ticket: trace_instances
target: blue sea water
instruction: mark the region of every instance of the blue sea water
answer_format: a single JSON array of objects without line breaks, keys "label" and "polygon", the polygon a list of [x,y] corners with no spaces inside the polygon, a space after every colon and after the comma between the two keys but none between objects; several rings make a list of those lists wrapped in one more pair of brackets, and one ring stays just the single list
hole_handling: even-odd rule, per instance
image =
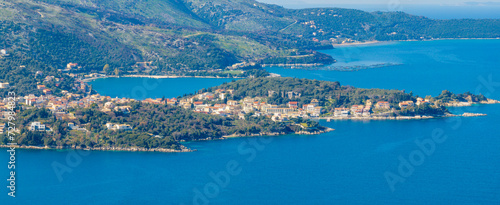
[{"label": "blue sea water", "polygon": [[269,72],[281,74],[286,77],[295,77],[333,81],[338,81],[343,85],[350,85],[362,88],[373,88],[396,89],[411,91],[422,96],[429,95],[437,95],[444,89],[456,92],[464,92],[468,91],[490,95],[500,96],[498,90],[483,84],[491,78],[497,85],[500,80],[499,70],[500,66],[500,40],[493,40],[460,40],[414,41],[383,43],[372,45],[341,47],[335,49],[321,51],[334,57],[338,62],[332,66],[368,66],[383,63],[391,63],[400,65],[368,69],[351,72],[344,72],[324,70],[311,70],[289,69],[276,67],[268,68]]},{"label": "blue sea water", "polygon": [[112,78],[98,79],[91,82],[90,83],[95,90],[99,91],[99,94],[107,96],[122,98],[123,97],[141,100],[148,98],[161,98],[164,96],[169,98],[181,96],[184,94],[190,94],[202,89],[219,85],[225,82],[229,82],[233,80],[228,78],[142,78],[123,77],[119,78]]},{"label": "blue sea water", "polygon": [[[399,121],[319,121],[323,125],[334,128],[333,132],[313,136],[297,135],[255,138],[239,138],[216,141],[190,142],[185,145],[198,151],[190,153],[162,153],[79,151],[17,150],[17,197],[13,199],[7,196],[6,182],[0,197],[1,204],[253,204],[500,204],[500,134],[497,129],[500,116],[500,105],[482,105],[465,108],[452,108],[453,113],[472,112],[486,113],[488,116],[467,118],[460,117],[425,120]],[[438,93],[444,89],[462,92],[476,90],[500,100],[499,40],[449,40],[451,41],[409,42],[370,46],[342,48],[327,51],[342,63],[350,64],[369,64],[375,62],[397,62],[403,65],[350,72],[292,70],[273,67],[268,70],[284,75],[325,80],[338,80],[342,83],[366,88],[375,87],[405,89],[421,95]],[[103,93],[127,93],[120,88],[131,81],[116,83],[96,89]],[[174,97],[178,94],[159,87],[147,93],[148,97]],[[2,149],[0,156],[5,165],[0,171],[7,178],[8,154]],[[58,175],[53,167],[65,167],[68,172]],[[183,90],[181,85],[179,92],[192,92],[199,88],[193,87]],[[189,83],[196,85],[199,79],[192,79]],[[357,55],[344,55],[352,51]],[[167,84],[171,79],[163,79]]]}]

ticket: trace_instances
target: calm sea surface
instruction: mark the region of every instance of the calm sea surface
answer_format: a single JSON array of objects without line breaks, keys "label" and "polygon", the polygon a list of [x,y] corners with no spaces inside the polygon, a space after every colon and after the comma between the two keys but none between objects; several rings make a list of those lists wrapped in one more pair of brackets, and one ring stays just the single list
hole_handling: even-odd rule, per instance
[{"label": "calm sea surface", "polygon": [[203,88],[213,87],[221,84],[224,82],[229,82],[234,79],[220,78],[161,78],[157,79],[153,78],[135,78],[123,77],[121,78],[114,78],[98,79],[92,82],[93,89],[97,90],[99,94],[114,97],[122,98],[122,97],[138,99],[141,100],[147,98],[161,98],[164,96],[168,98],[181,96],[184,94],[191,94]]},{"label": "calm sea surface", "polygon": [[[320,121],[323,125],[337,129],[333,132],[312,136],[292,135],[269,138],[243,138],[215,141],[186,143],[188,147],[199,150],[191,153],[140,153],[126,152],[17,150],[17,196],[14,200],[7,196],[6,180],[0,196],[0,204],[261,204],[500,204],[500,134],[497,129],[500,118],[500,105],[481,105],[472,107],[451,109],[454,113],[471,112],[487,113],[486,117],[440,119],[405,121]],[[367,66],[379,63],[397,63],[401,65],[363,70],[353,72],[293,70],[269,67],[269,71],[287,76],[324,80],[339,81],[344,85],[368,88],[404,89],[419,95],[437,95],[444,89],[459,92],[469,91],[484,94],[495,99],[500,99],[500,40],[448,40],[423,42],[403,42],[370,46],[340,48],[326,51],[339,61],[338,65],[360,65]],[[190,93],[207,86],[217,85],[228,79],[168,79],[145,81],[141,79],[121,78],[94,81],[93,85],[100,93],[112,96],[127,96],[142,99],[148,97],[175,97],[184,93]],[[8,153],[3,150],[0,154],[0,162],[6,163],[0,171],[7,180]],[[135,88],[142,91],[135,94],[130,90]]]}]

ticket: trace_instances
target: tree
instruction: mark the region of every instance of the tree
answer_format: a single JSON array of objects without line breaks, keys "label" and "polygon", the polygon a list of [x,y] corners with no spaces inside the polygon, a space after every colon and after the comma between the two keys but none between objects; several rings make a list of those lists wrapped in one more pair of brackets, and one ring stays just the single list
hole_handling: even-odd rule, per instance
[{"label": "tree", "polygon": [[116,67],[115,71],[114,71],[116,76],[120,76],[120,70],[117,68]]},{"label": "tree", "polygon": [[106,64],[103,68],[104,73],[107,74],[109,73],[110,69],[110,68],[109,64]]}]

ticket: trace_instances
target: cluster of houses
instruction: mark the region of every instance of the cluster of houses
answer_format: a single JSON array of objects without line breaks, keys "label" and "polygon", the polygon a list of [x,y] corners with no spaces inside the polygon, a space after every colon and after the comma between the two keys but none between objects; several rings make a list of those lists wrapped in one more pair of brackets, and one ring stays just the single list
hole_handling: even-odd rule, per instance
[{"label": "cluster of houses", "polygon": [[[324,109],[319,105],[319,101],[316,99],[311,100],[308,104],[299,105],[298,101],[289,101],[285,107],[267,103],[265,98],[261,97],[247,97],[239,101],[231,100],[226,100],[228,96],[232,96],[235,90],[229,90],[219,89],[212,92],[205,92],[190,97],[179,99],[175,98],[165,99],[158,98],[154,99],[149,98],[141,101],[144,103],[179,106],[196,112],[229,117],[237,117],[243,120],[246,113],[252,113],[256,116],[266,116],[276,121],[285,121],[291,118],[304,117],[318,117],[324,113]],[[69,120],[76,120],[75,114],[65,111],[69,108],[87,108],[96,104],[102,112],[120,112],[126,114],[130,113],[132,110],[131,106],[123,105],[136,100],[125,98],[112,98],[108,96],[102,96],[98,94],[85,96],[66,92],[65,95],[60,97],[49,94],[38,96],[31,94],[27,96],[17,98],[17,103],[32,107],[49,109],[56,119]],[[349,108],[335,108],[334,113],[334,117],[347,117],[351,116],[360,117],[367,117],[371,116],[373,110],[390,111],[392,107],[390,103],[386,101],[378,101],[374,106],[372,101],[368,100],[364,105],[354,105]],[[399,103],[400,109],[405,109],[426,104],[430,104],[429,100],[421,98],[417,98],[417,102],[409,101],[404,101]],[[106,123],[106,128],[112,130],[131,130],[132,126],[125,124]],[[30,130],[35,131],[48,131],[51,129],[38,122],[32,122],[30,126]],[[6,99],[3,99],[0,103],[0,118],[6,118],[8,109]],[[72,123],[68,123],[69,130],[86,131],[88,130]],[[283,95],[291,99],[300,98],[300,94],[292,92],[284,92]],[[273,95],[275,91],[269,91],[269,95]]]},{"label": "cluster of houses", "polygon": [[[248,113],[253,113],[254,116],[266,116],[276,121],[285,121],[291,118],[304,117],[318,117],[325,112],[317,99],[313,99],[307,104],[299,105],[297,99],[301,97],[301,93],[292,91],[286,92],[285,91],[277,92],[270,90],[268,92],[268,97],[279,95],[290,100],[285,106],[280,106],[268,103],[265,97],[246,97],[241,100],[228,100],[228,97],[233,96],[235,91],[230,89],[217,89],[216,91],[200,93],[196,95],[179,99],[175,98],[163,99],[160,98],[154,99],[149,98],[141,101],[144,103],[178,106],[197,112],[222,116],[243,118]],[[42,90],[44,95],[36,96],[32,94],[25,96],[19,96],[16,98],[17,104],[22,105],[29,109],[32,107],[37,108],[45,108],[50,110],[56,119],[73,121],[77,119],[73,113],[67,112],[68,108],[87,108],[97,105],[102,112],[118,112],[126,114],[130,113],[132,110],[131,106],[125,105],[136,100],[125,98],[112,98],[107,96],[84,94],[86,95],[75,94],[68,91],[61,91],[62,96],[54,96],[51,90],[42,84],[38,84],[37,89]],[[369,99],[364,105],[354,105],[349,108],[335,108],[334,117],[363,116],[370,116],[372,113],[372,109],[391,111],[391,104],[386,101],[378,101],[374,106]],[[399,103],[399,108],[404,109],[431,103],[426,99],[418,98],[416,104],[412,101],[406,101]],[[130,125],[122,124],[106,123],[106,128],[112,130],[129,130],[133,129]],[[7,99],[0,99],[0,119],[5,119],[8,115]],[[31,122],[29,129],[33,131],[50,131],[50,128],[39,122]],[[80,81],[76,81],[73,87],[74,90],[85,91],[91,90],[86,83]],[[45,76],[44,81],[57,83],[64,80],[53,76]],[[88,130],[70,122],[68,126],[70,130],[84,131]],[[69,70],[77,67],[79,65],[70,63],[67,67]],[[0,83],[0,88],[9,88],[9,83]],[[43,72],[37,72],[37,76],[43,76]]]},{"label": "cluster of houses", "polygon": [[[336,117],[347,117],[351,116],[358,117],[370,117],[373,113],[373,109],[384,112],[390,111],[392,107],[390,103],[386,101],[379,101],[372,107],[373,103],[371,100],[367,100],[365,105],[352,105],[351,108],[335,108],[334,115]],[[419,96],[416,103],[412,101],[404,101],[399,103],[398,105],[400,109],[410,109],[416,107],[414,106],[419,106],[427,104],[429,105],[432,103],[428,99],[424,99]]]},{"label": "cluster of houses", "polygon": [[[350,109],[348,108],[335,108],[334,112],[334,116],[337,117],[347,117],[351,115],[358,117],[362,116],[367,117],[371,115],[372,105],[373,105],[371,100],[367,100],[369,101],[366,101],[365,105],[352,105]],[[386,104],[384,103],[387,103],[387,109],[390,109],[390,105],[388,102],[380,101],[375,105],[376,109],[386,109]]]},{"label": "cluster of houses", "polygon": [[[319,106],[319,101],[316,99],[311,100],[310,104],[305,104],[300,107],[297,101],[291,101],[287,103],[287,105],[282,107],[277,105],[267,103],[265,98],[259,97],[247,97],[239,101],[233,100],[225,100],[229,96],[233,95],[234,90],[228,89],[218,89],[213,92],[204,92],[191,97],[185,98],[179,100],[175,98],[170,99],[166,99],[164,103],[183,107],[187,109],[190,109],[196,112],[222,116],[236,116],[243,120],[246,113],[252,113],[256,116],[267,116],[276,121],[285,121],[291,118],[300,117],[318,117],[324,112],[323,108]],[[281,94],[291,99],[300,98],[300,94],[295,92],[284,92]],[[158,103],[157,100],[151,99],[144,100],[151,103]],[[275,91],[269,91],[269,95],[273,95]]]},{"label": "cluster of houses", "polygon": [[[98,94],[85,96],[79,94],[75,94],[67,92],[66,91],[64,96],[56,96],[49,94],[38,96],[31,94],[27,96],[19,96],[15,99],[17,105],[25,106],[26,110],[32,107],[37,108],[45,108],[51,111],[52,115],[59,120],[75,120],[78,118],[72,113],[66,111],[70,108],[88,108],[94,105],[98,105],[102,112],[115,112],[130,113],[132,107],[128,106],[115,106],[118,104],[124,104],[135,101],[134,99],[122,98],[112,98],[108,96],[102,96]],[[0,100],[0,119],[6,119],[8,116],[8,102],[6,98]],[[39,122],[31,122],[29,129],[33,131],[46,131],[51,129]],[[68,126],[70,130],[87,131],[86,129],[78,126],[73,123],[69,123]]]},{"label": "cluster of houses", "polygon": [[[84,82],[80,80],[76,80],[74,84],[72,85],[72,89],[75,91],[81,91],[85,93],[91,91],[91,87],[87,84]],[[44,81],[44,82],[51,83],[51,82],[55,83],[56,87],[59,86],[60,83],[66,79],[62,78],[57,78],[54,76],[45,76]],[[37,85],[37,89],[42,91],[44,95],[48,95],[53,94],[52,90],[47,88],[44,84],[40,83]],[[41,71],[37,71],[35,75],[36,77],[40,77],[39,76],[43,78],[43,72]],[[63,94],[67,93],[67,91],[63,91],[64,93]],[[70,73],[70,76],[75,77],[77,76],[72,76]],[[8,82],[7,85],[8,87]]]},{"label": "cluster of houses", "polygon": [[129,114],[131,111],[132,107],[127,105],[125,106],[120,106],[116,105],[123,102],[122,101],[125,99],[115,99],[115,101],[112,101],[106,102],[101,110],[103,112],[118,112],[126,114]]},{"label": "cluster of houses", "polygon": [[98,94],[85,96],[79,94],[67,93],[63,96],[59,97],[60,96],[46,95],[36,96],[32,94],[22,97],[18,97],[19,104],[20,103],[38,108],[45,108],[50,110],[54,113],[67,110],[69,108],[88,108],[94,104],[101,105],[105,108],[106,102],[118,104],[126,103],[136,101],[132,99],[122,98],[112,98],[108,96],[102,96]]}]

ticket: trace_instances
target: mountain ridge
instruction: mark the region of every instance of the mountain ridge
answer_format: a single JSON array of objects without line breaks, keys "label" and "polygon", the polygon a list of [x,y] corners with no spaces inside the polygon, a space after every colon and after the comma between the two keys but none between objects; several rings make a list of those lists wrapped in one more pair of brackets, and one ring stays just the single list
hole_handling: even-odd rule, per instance
[{"label": "mountain ridge", "polygon": [[[288,9],[282,7],[250,0],[217,0],[213,1],[199,0],[62,0],[0,0],[0,38],[4,43],[0,45],[14,56],[26,56],[61,70],[69,63],[78,63],[82,69],[75,71],[84,73],[102,71],[102,67],[107,64],[124,72],[136,72],[154,75],[193,72],[219,72],[237,63],[296,64],[329,64],[334,62],[333,58],[315,50],[333,47],[339,43],[375,40],[383,41],[396,40],[424,40],[436,38],[500,38],[500,19],[487,19],[435,20],[424,17],[411,15],[401,12],[368,12],[352,9],[330,8]],[[152,62],[145,68],[137,65],[137,62]]]}]

